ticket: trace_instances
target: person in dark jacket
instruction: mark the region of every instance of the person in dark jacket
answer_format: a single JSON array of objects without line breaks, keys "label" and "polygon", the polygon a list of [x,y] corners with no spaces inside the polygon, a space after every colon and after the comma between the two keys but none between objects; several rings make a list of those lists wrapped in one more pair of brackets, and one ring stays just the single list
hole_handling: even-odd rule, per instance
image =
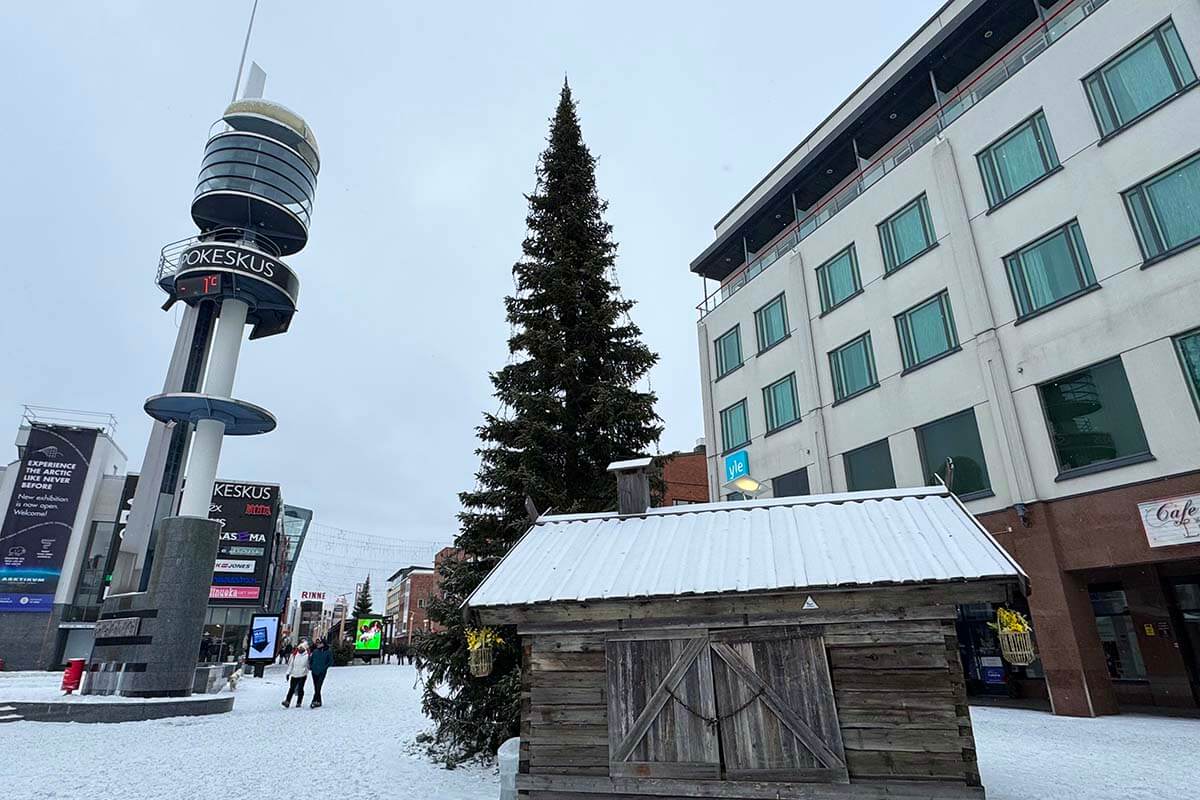
[{"label": "person in dark jacket", "polygon": [[333,663],[332,652],[323,638],[317,638],[310,659],[310,667],[313,680],[314,693],[311,708],[318,708],[322,706],[322,699],[321,692],[323,683],[329,668]]}]

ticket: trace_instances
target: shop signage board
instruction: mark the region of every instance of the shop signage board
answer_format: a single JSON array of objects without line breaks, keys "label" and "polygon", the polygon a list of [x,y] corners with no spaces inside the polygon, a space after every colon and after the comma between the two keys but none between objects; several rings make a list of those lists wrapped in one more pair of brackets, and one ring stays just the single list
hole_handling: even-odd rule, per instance
[{"label": "shop signage board", "polygon": [[35,424],[31,428],[0,532],[0,613],[13,612],[49,613],[52,609],[66,551],[70,541],[94,449],[98,430]]},{"label": "shop signage board", "polygon": [[268,574],[281,507],[279,487],[275,485],[218,480],[214,485],[209,517],[222,523],[218,555],[214,563],[214,574],[210,592],[210,606],[260,606],[265,596]]},{"label": "shop signage board", "polygon": [[1143,526],[1151,547],[1161,547],[1181,544],[1200,543],[1200,494],[1195,494],[1140,503],[1138,507]]}]

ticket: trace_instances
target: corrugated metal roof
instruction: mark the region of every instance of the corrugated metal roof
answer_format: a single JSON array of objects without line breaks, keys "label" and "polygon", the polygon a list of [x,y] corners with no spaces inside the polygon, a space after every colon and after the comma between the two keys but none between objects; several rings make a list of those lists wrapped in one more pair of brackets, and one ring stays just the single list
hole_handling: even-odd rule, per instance
[{"label": "corrugated metal roof", "polygon": [[1026,580],[1020,568],[953,496],[941,488],[840,494],[652,509],[641,515],[591,514],[552,516],[540,518],[467,600],[472,607],[679,595],[1008,578]]}]

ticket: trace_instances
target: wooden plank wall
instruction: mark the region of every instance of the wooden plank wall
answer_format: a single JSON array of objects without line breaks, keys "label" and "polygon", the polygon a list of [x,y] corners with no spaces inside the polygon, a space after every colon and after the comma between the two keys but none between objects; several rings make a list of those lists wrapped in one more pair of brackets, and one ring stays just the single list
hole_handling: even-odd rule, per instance
[{"label": "wooden plank wall", "polygon": [[548,635],[526,636],[527,648],[523,682],[528,680],[528,713],[523,703],[521,734],[523,757],[527,756],[527,773],[537,775],[609,775],[609,743],[607,723],[607,680],[605,666],[605,634],[589,634],[554,636]]},{"label": "wooden plank wall", "polygon": [[934,620],[828,624],[824,626],[838,713],[851,781],[897,780],[943,780],[980,786],[976,755],[953,619]]}]

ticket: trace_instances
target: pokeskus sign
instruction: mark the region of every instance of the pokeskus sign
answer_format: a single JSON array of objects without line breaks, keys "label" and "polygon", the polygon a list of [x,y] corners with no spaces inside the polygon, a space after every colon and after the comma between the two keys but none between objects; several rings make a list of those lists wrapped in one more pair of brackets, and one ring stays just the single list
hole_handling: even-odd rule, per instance
[{"label": "pokeskus sign", "polygon": [[749,476],[749,460],[748,451],[742,450],[726,456],[724,464],[725,468],[725,483],[729,483],[739,478]]}]

